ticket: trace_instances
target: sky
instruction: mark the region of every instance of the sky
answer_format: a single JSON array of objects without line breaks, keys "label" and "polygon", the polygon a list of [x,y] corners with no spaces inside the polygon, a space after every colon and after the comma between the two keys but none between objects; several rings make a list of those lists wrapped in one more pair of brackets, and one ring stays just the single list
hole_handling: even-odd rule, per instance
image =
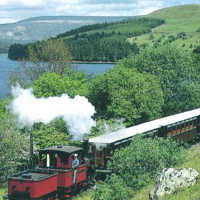
[{"label": "sky", "polygon": [[200,0],[0,0],[0,24],[5,23],[10,23],[18,21],[24,19],[32,17],[41,16],[129,16],[144,15],[152,12],[156,10],[161,8],[179,5],[190,4],[200,4]]}]

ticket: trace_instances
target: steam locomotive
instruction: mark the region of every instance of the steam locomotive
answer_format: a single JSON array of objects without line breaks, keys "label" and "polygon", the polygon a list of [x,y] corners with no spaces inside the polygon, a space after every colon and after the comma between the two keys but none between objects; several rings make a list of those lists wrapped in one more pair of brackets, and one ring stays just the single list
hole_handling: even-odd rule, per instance
[{"label": "steam locomotive", "polygon": [[[197,109],[162,118],[134,126],[96,137],[91,138],[86,142],[84,142],[83,148],[72,146],[60,146],[39,150],[39,167],[35,169],[31,169],[27,171],[24,171],[12,176],[8,180],[8,200],[53,200],[58,199],[62,200],[69,199],[73,193],[87,186],[92,180],[95,174],[112,172],[112,170],[106,168],[106,164],[111,157],[114,150],[121,147],[129,144],[135,135],[142,135],[146,137],[150,137],[155,135],[163,137],[167,137],[170,136],[179,139],[189,141],[193,140],[197,136],[199,135],[200,129],[200,109]],[[78,154],[79,165],[76,169],[72,168],[73,155]],[[73,182],[75,169],[77,171],[75,182]]]}]

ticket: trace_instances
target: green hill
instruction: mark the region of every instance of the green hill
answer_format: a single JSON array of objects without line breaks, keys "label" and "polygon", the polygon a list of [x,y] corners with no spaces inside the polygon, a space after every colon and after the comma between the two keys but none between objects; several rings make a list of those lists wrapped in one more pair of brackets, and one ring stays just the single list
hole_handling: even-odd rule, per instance
[{"label": "green hill", "polygon": [[151,34],[145,34],[136,38],[131,38],[130,41],[137,41],[137,44],[142,45],[155,45],[153,46],[169,43],[171,43],[177,46],[177,45],[186,48],[194,48],[200,44],[200,25],[199,21],[200,17],[200,5],[196,4],[198,5],[188,5],[172,7],[161,9],[150,14],[145,17],[149,17],[161,19],[165,20],[165,24],[154,29],[153,29]]},{"label": "green hill", "polygon": [[166,23],[162,26],[155,29],[155,31],[168,32],[176,32],[174,33],[183,32],[196,32],[197,28],[200,28],[200,22],[199,24],[200,14],[200,5],[186,5],[182,6],[179,6],[162,9],[154,12],[147,16],[150,17],[164,19]]}]

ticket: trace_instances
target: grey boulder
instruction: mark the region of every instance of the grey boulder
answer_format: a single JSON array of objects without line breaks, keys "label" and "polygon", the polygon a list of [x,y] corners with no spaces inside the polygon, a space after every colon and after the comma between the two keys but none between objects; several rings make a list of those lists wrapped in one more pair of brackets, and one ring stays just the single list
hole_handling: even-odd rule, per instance
[{"label": "grey boulder", "polygon": [[190,168],[187,169],[185,168],[178,170],[177,170],[173,168],[165,168],[160,175],[156,183],[154,188],[151,191],[149,195],[149,199],[152,200],[158,200],[159,198],[160,197],[166,194],[170,194],[175,192],[176,191],[181,188],[186,187],[192,186],[196,184],[196,177],[197,177],[199,173],[194,169]]}]

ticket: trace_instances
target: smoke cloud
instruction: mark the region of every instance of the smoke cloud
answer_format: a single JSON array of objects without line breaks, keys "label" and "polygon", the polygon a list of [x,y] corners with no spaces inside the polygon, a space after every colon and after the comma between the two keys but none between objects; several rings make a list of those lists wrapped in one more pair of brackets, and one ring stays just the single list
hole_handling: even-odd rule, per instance
[{"label": "smoke cloud", "polygon": [[79,96],[75,96],[74,98],[70,98],[67,94],[63,94],[63,95],[59,97],[37,98],[33,95],[33,89],[24,89],[19,86],[13,87],[11,91],[14,98],[9,107],[10,111],[11,109],[12,114],[16,115],[20,128],[26,127],[31,128],[34,123],[41,122],[45,124],[49,123],[56,118],[61,117],[65,122],[68,128],[68,129],[74,140],[83,140],[84,136],[90,133],[91,127],[96,126],[96,122],[92,118],[95,112],[95,108],[85,97]]}]

